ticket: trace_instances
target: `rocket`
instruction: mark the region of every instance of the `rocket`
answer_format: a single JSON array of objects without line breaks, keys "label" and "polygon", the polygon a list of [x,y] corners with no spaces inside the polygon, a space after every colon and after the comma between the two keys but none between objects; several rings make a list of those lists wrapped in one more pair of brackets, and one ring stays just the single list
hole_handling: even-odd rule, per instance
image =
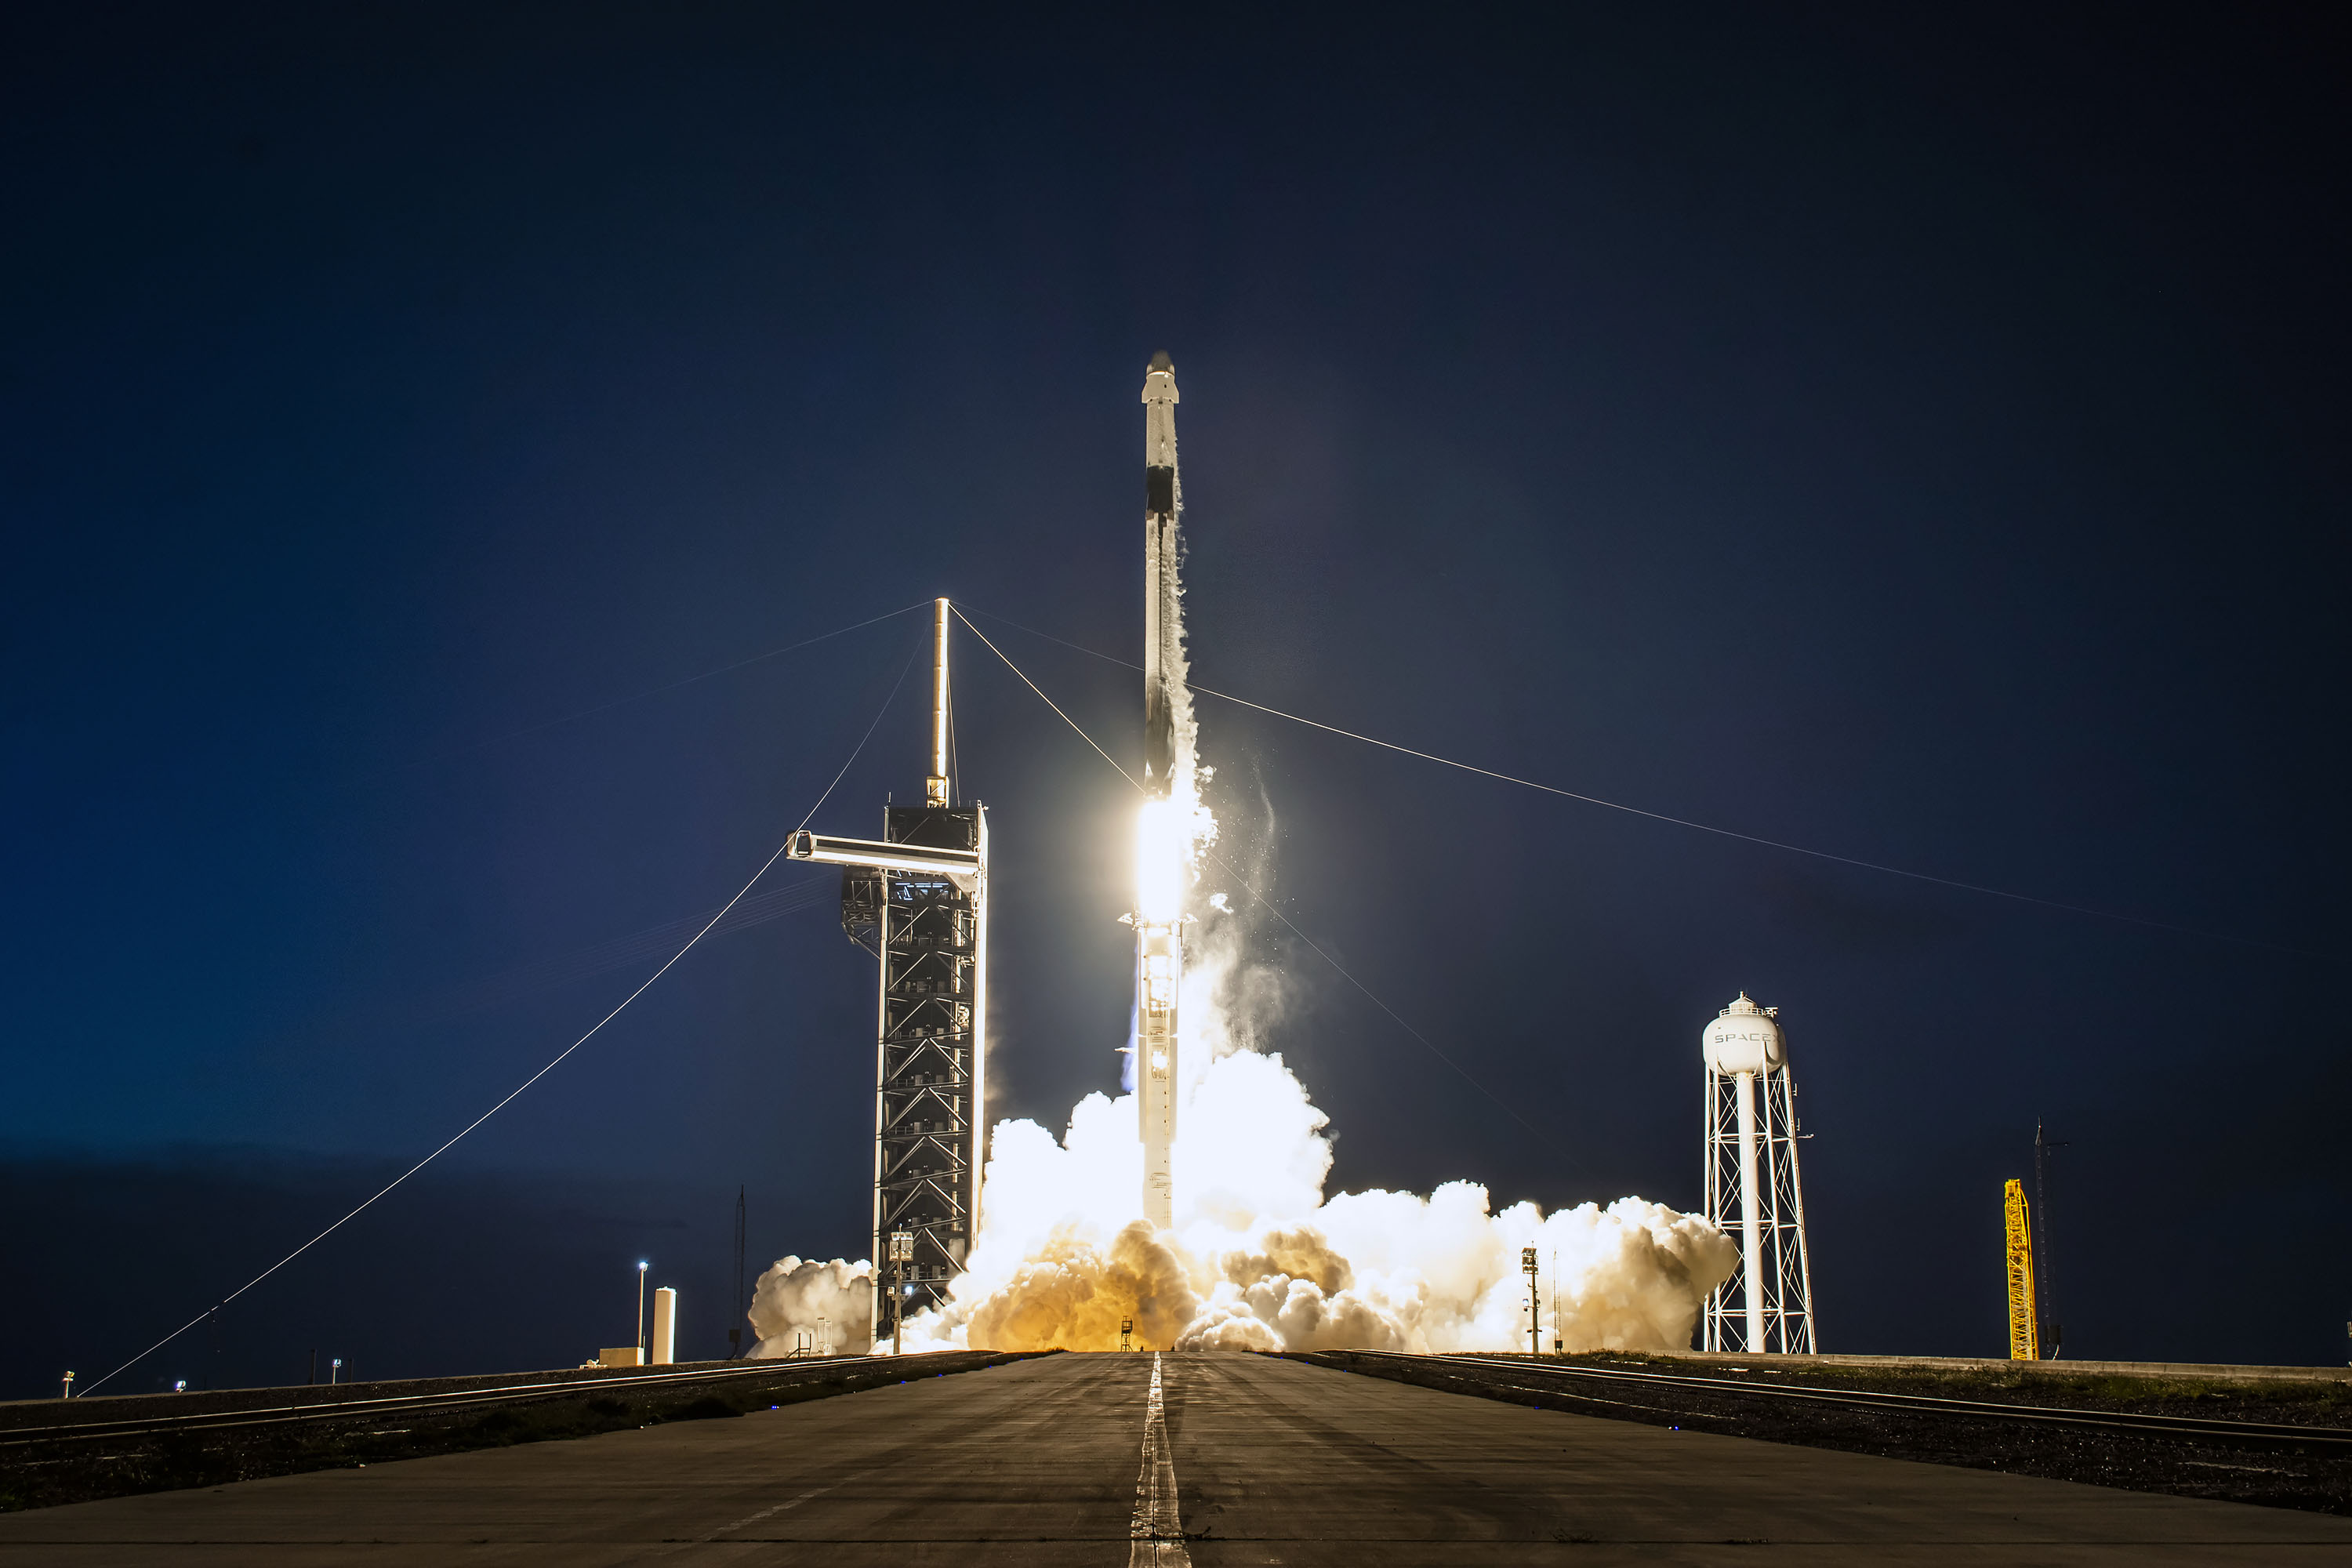
[{"label": "rocket", "polygon": [[1179,1079],[1177,1004],[1182,964],[1181,876],[1185,826],[1171,795],[1177,752],[1171,684],[1181,667],[1176,533],[1179,494],[1174,416],[1178,395],[1170,357],[1164,351],[1151,356],[1141,396],[1145,411],[1145,804],[1138,826],[1138,908],[1132,919],[1136,936],[1136,1009],[1135,1078],[1143,1158],[1142,1204],[1145,1219],[1162,1230],[1172,1224],[1172,1151]]},{"label": "rocket", "polygon": [[1174,412],[1179,397],[1169,355],[1160,351],[1150,362],[1141,398],[1145,408],[1146,587],[1145,658],[1145,785],[1151,797],[1165,798],[1170,793],[1175,756],[1173,708],[1169,689],[1179,625],[1176,525],[1179,496]]}]

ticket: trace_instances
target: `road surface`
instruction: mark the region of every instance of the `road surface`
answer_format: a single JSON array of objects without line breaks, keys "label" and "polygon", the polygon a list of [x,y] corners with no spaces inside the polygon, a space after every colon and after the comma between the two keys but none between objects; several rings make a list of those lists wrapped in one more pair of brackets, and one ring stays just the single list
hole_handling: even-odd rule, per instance
[{"label": "road surface", "polygon": [[2352,1562],[2352,1520],[2080,1486],[1538,1411],[1255,1355],[1058,1355],[746,1415],[0,1516],[0,1559],[10,1564],[457,1564],[866,1563],[1223,1564],[1778,1563],[2312,1563]]}]

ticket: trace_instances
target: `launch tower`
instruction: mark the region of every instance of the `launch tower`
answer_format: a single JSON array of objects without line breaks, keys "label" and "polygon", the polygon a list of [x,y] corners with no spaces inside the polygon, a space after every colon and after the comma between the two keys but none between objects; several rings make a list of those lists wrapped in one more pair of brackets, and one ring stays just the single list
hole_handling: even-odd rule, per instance
[{"label": "launch tower", "polygon": [[[948,599],[936,602],[930,765],[921,805],[887,805],[879,841],[837,838],[803,832],[790,845],[791,858],[843,866],[841,919],[845,934],[879,961],[873,1215],[876,1282],[872,1338],[878,1343],[907,1313],[941,1305],[977,1235],[985,1148],[987,821],[982,805],[954,803],[948,761]],[[892,1237],[905,1232],[914,1238],[901,1284],[892,1285]]]},{"label": "launch tower", "polygon": [[1707,1072],[1706,1111],[1706,1218],[1738,1241],[1741,1269],[1710,1294],[1703,1309],[1703,1351],[1817,1353],[1797,1151],[1799,1133],[1793,1111],[1794,1088],[1776,1008],[1762,1008],[1742,994],[1703,1031],[1703,1053]]}]

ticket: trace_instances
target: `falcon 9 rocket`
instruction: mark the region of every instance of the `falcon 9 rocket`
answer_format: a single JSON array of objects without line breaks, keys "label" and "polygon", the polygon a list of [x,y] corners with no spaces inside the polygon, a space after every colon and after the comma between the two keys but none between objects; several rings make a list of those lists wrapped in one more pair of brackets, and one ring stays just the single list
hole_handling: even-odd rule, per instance
[{"label": "falcon 9 rocket", "polygon": [[1170,358],[1164,351],[1152,356],[1140,398],[1145,409],[1145,802],[1139,816],[1137,850],[1135,1083],[1143,1156],[1143,1215],[1159,1229],[1172,1225],[1171,1147],[1175,1132],[1178,1073],[1178,997],[1182,968],[1182,892],[1187,820],[1183,804],[1171,796],[1177,750],[1172,681],[1182,668],[1177,567],[1179,493],[1174,415],[1178,395]]}]

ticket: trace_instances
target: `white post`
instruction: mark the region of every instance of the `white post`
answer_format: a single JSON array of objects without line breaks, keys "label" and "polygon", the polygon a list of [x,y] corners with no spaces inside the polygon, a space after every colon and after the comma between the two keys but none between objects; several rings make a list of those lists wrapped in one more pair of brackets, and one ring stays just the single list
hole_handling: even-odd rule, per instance
[{"label": "white post", "polygon": [[646,1347],[645,1295],[648,1263],[641,1260],[638,1266],[636,1321],[635,1343],[640,1353],[640,1364],[643,1364],[643,1352]]},{"label": "white post", "polygon": [[[1719,1078],[1710,1062],[1705,1082],[1706,1105],[1703,1121],[1704,1177],[1706,1216],[1711,1224],[1720,1225],[1724,1213],[1720,1177],[1719,1121],[1721,1095]],[[1722,1351],[1722,1318],[1725,1302],[1724,1287],[1719,1284],[1708,1296],[1703,1309],[1701,1350],[1711,1352]]]},{"label": "white post", "polygon": [[650,1363],[657,1365],[671,1364],[675,1360],[675,1335],[677,1292],[674,1287],[657,1288],[654,1294],[653,1329]]},{"label": "white post", "polygon": [[1737,1074],[1742,1187],[1741,1197],[1747,1329],[1745,1350],[1753,1352],[1763,1351],[1765,1316],[1762,1288],[1761,1232],[1758,1173],[1757,1118],[1755,1073],[1743,1072]]}]

